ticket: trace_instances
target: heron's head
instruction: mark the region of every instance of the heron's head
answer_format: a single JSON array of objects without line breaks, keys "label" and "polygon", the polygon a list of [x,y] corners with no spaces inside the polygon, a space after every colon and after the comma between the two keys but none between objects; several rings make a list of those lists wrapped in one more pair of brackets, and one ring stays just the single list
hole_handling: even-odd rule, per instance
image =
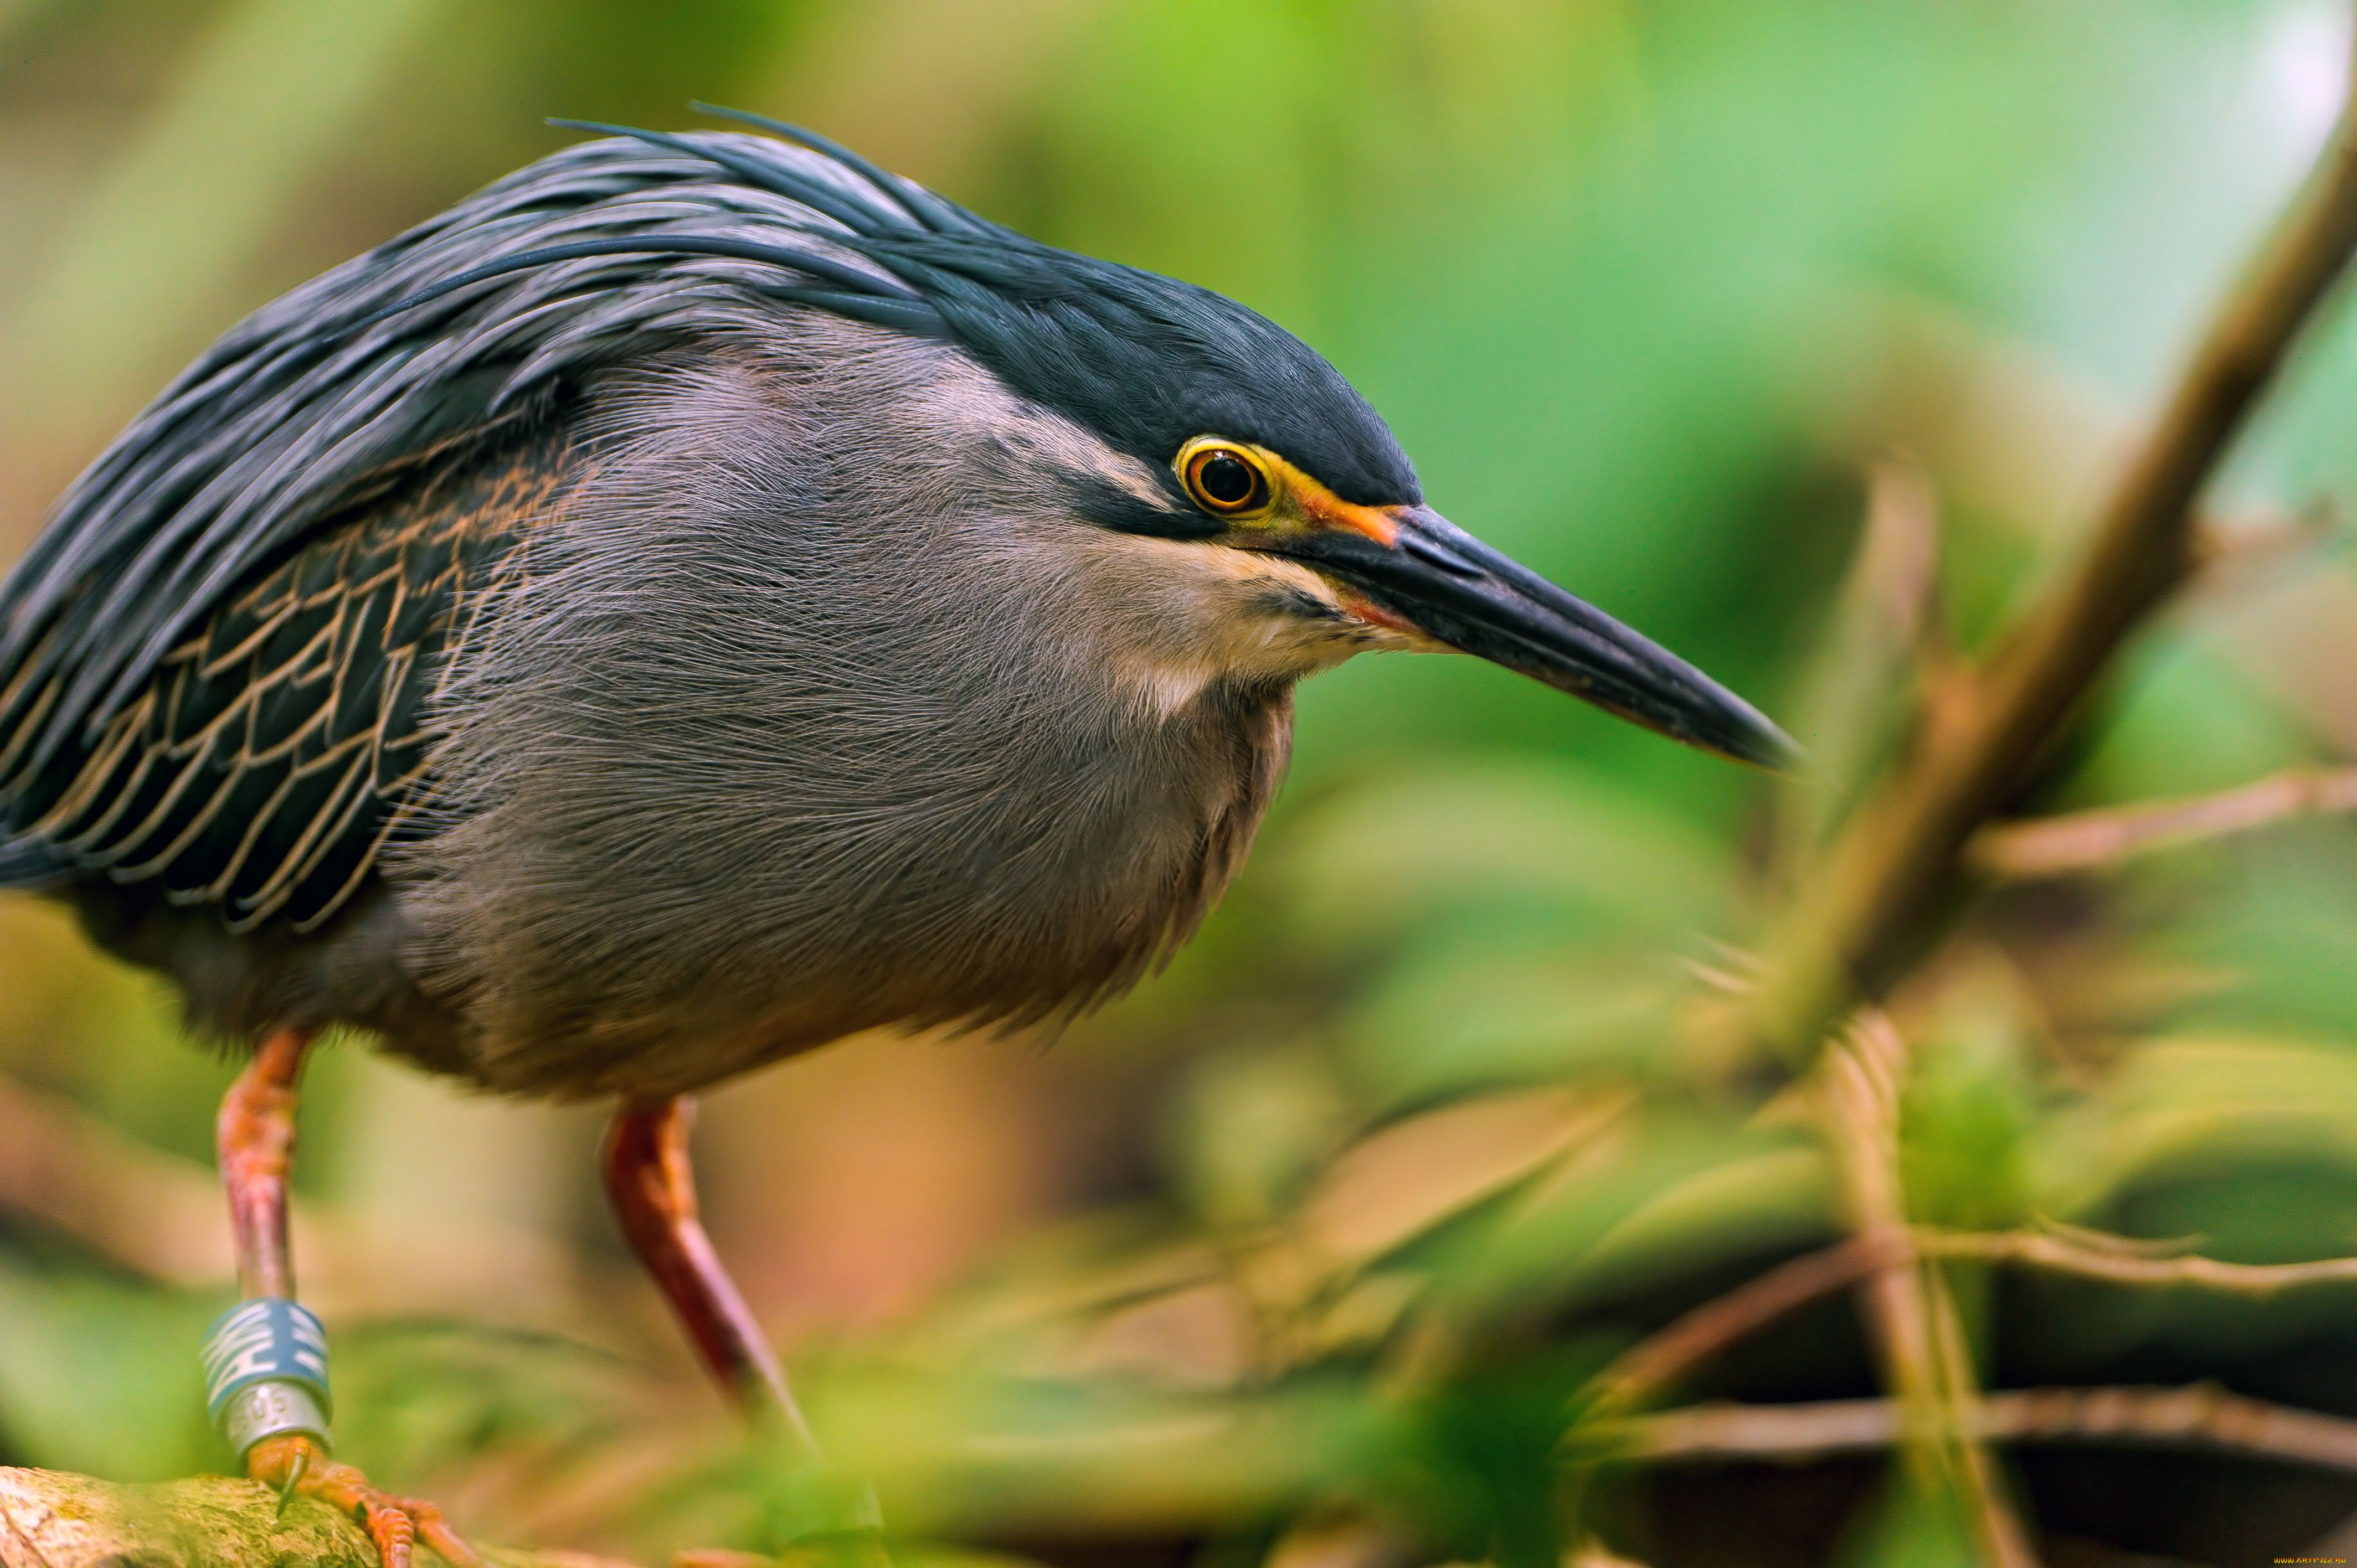
[{"label": "heron's head", "polygon": [[[1754,707],[1674,654],[1459,527],[1426,501],[1413,469],[1381,417],[1312,349],[1229,300],[1164,278],[1122,278],[1122,292],[1159,296],[1178,318],[1104,339],[1113,362],[1099,369],[1074,356],[1040,354],[1050,373],[1023,389],[1079,422],[1106,449],[1062,475],[1080,515],[1103,534],[1090,548],[1116,591],[1158,618],[1130,648],[1168,655],[1181,639],[1240,673],[1304,674],[1371,649],[1470,653],[1690,745],[1757,766],[1781,767],[1794,758],[1792,743]],[[1019,318],[1009,330],[1028,337],[1043,327]]]},{"label": "heron's head", "polygon": [[1272,660],[1307,671],[1371,648],[1464,652],[1487,660],[1690,745],[1751,764],[1777,767],[1792,759],[1792,743],[1754,707],[1672,653],[1459,527],[1427,502],[1413,466],[1382,417],[1332,366],[1293,335],[1225,296],[1176,280],[994,234],[987,263],[957,268],[966,243],[931,241],[911,249],[990,285],[933,297],[952,336],[1017,392],[1076,423],[1103,450],[1066,478],[1081,512],[1107,540],[1091,550],[1127,565],[1120,579],[1147,604],[1189,608],[1174,630],[1246,667]]},{"label": "heron's head", "polygon": [[1085,528],[1065,531],[1072,549],[1128,590],[1127,624],[1168,611],[1161,648],[1195,640],[1210,663],[1232,658],[1243,673],[1301,674],[1370,647],[1452,650],[1483,658],[1679,740],[1745,762],[1773,767],[1790,761],[1792,743],[1753,707],[1670,652],[1457,526],[1426,502],[1413,467],[1383,419],[1332,366],[1291,334],[1233,301],[1192,285],[1049,247],[984,220],[798,127],[716,110],[764,126],[787,141],[731,134],[670,135],[602,125],[637,142],[576,150],[584,157],[649,159],[647,180],[709,181],[714,168],[742,184],[743,197],[682,199],[682,184],[637,195],[662,199],[660,220],[510,254],[379,312],[381,317],[500,274],[595,257],[684,255],[755,267],[729,274],[766,294],[956,348],[1066,439],[1009,431],[1004,458],[1056,492]]}]

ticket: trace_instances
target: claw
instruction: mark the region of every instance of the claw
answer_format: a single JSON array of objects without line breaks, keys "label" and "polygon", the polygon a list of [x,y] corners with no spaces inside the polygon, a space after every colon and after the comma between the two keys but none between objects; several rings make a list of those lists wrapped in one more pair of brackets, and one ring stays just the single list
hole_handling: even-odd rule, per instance
[{"label": "claw", "polygon": [[307,1447],[297,1452],[285,1479],[278,1490],[278,1500],[274,1518],[283,1520],[288,1504],[296,1494],[296,1488],[308,1468],[310,1450]]},{"label": "claw", "polygon": [[282,1514],[291,1496],[303,1495],[326,1503],[366,1529],[377,1547],[381,1568],[413,1568],[414,1546],[420,1541],[454,1568],[489,1568],[482,1558],[449,1526],[438,1507],[420,1499],[394,1496],[374,1488],[358,1468],[329,1460],[315,1439],[297,1434],[265,1440],[250,1450],[246,1461],[249,1476],[278,1489]]}]

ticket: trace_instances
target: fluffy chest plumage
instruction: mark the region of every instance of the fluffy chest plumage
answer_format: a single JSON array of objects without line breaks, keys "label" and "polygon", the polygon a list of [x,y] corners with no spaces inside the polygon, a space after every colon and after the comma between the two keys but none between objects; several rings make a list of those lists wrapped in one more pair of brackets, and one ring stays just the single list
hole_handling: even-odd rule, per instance
[{"label": "fluffy chest plumage", "polygon": [[[1292,646],[1253,605],[1289,585],[1249,576],[1201,546],[1113,547],[1069,515],[1004,448],[1024,422],[937,366],[885,403],[910,423],[902,432],[815,428],[791,389],[720,366],[669,376],[627,407],[631,429],[669,434],[603,455],[556,520],[527,539],[446,682],[436,719],[445,735],[416,843],[388,861],[412,973],[453,1024],[409,1049],[502,1088],[577,1093],[677,1091],[870,1026],[1030,1022],[1084,1006],[1132,983],[1188,935],[1238,867],[1285,766],[1293,677],[1349,650]],[[959,440],[968,428],[990,432],[986,450]]]},{"label": "fluffy chest plumage", "polygon": [[[969,1023],[1020,1025],[1080,1009],[1132,983],[1189,935],[1239,867],[1284,768],[1290,725],[1289,686],[1213,684],[1172,712],[1094,710],[1057,688],[1069,673],[1049,668],[947,671],[941,681],[885,690],[854,676],[870,662],[855,648],[807,649],[802,681],[716,679],[700,638],[651,669],[576,664],[554,691],[526,681],[473,715],[453,748],[448,796],[462,816],[395,862],[392,880],[411,932],[405,961],[455,1015],[457,1059],[437,1062],[502,1088],[583,1093],[680,1091],[870,1026]],[[468,730],[508,732],[496,754],[467,754]],[[547,703],[527,733],[518,710]]]}]

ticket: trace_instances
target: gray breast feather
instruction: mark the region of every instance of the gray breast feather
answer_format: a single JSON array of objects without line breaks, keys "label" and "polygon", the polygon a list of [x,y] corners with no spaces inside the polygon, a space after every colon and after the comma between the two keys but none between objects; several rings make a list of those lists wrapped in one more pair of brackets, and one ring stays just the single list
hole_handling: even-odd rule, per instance
[{"label": "gray breast feather", "polygon": [[1075,514],[1071,480],[1146,481],[1074,425],[1022,403],[954,348],[819,317],[796,332],[616,379],[588,423],[602,456],[553,525],[526,540],[519,589],[488,610],[444,690],[444,743],[420,841],[390,863],[425,987],[462,1002],[468,1072],[504,1089],[573,1093],[678,1090],[878,1024],[1020,1023],[1083,1006],[1133,982],[1189,934],[1240,863],[1284,764],[1291,682],[1215,682],[1174,711],[1148,710],[1111,689],[1128,542]]}]

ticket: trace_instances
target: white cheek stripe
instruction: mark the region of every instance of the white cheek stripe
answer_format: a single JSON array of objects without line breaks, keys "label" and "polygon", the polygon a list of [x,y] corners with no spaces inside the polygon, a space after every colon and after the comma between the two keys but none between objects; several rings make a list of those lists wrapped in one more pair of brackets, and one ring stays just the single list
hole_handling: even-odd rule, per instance
[{"label": "white cheek stripe", "polygon": [[[1415,639],[1349,614],[1325,580],[1299,564],[1223,546],[1105,534],[1105,547],[1089,551],[1083,568],[1102,603],[1124,608],[1101,623],[1093,650],[1114,686],[1147,714],[1166,718],[1197,700],[1211,684],[1224,678],[1290,681],[1330,668],[1364,650],[1411,648]],[[1332,608],[1340,619],[1311,619],[1272,607],[1304,594]]]}]

